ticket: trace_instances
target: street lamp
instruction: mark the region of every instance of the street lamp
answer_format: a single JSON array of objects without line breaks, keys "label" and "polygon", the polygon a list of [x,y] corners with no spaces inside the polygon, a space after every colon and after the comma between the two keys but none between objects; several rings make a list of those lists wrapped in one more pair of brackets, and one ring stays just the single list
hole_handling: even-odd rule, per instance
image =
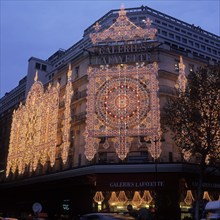
[{"label": "street lamp", "polygon": [[[155,170],[155,182],[156,182],[154,195],[155,209],[155,219],[157,220],[158,218],[157,213],[158,215],[157,211],[158,207],[157,204],[157,200],[158,184],[158,161],[159,155],[157,155],[156,153],[152,156],[154,160]],[[146,142],[149,144],[151,144],[153,141],[155,148],[156,148],[158,142],[163,142],[166,140],[163,138],[159,138],[159,139],[156,137],[153,138],[155,139],[151,139]],[[156,149],[154,150],[156,151]]]}]

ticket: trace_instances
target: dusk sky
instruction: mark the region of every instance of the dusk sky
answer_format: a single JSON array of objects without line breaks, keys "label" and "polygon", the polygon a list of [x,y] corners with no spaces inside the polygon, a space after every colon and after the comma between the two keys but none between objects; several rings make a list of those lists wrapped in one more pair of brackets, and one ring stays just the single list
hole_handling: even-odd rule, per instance
[{"label": "dusk sky", "polygon": [[220,34],[220,0],[168,0],[144,0],[146,1],[132,0],[117,1],[109,0],[95,1],[71,0],[67,1],[63,0],[46,0],[42,1],[38,0],[0,0],[0,22],[1,27],[0,38],[0,97],[4,96],[5,92],[9,92],[18,85],[19,80],[23,78],[27,73],[28,59],[33,56],[45,60],[60,48],[67,49],[82,38],[84,30],[112,9],[119,9],[122,4],[127,8],[134,7],[147,6],[188,23],[199,26],[203,29],[219,36]]}]

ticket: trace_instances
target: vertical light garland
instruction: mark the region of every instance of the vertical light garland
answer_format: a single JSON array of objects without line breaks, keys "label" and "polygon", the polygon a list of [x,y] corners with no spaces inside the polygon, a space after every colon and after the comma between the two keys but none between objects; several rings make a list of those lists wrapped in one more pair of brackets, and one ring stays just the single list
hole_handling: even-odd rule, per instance
[{"label": "vertical light garland", "polygon": [[105,97],[106,95],[105,100],[105,111],[106,109],[105,114],[105,141],[103,145],[104,150],[105,149],[108,149],[110,145],[109,146],[108,137],[108,121],[107,123],[108,119],[108,102],[107,102],[109,94],[108,83],[108,79],[109,81],[108,76],[109,69],[108,67],[110,66],[106,65],[105,68],[106,75],[105,78],[106,83],[105,84]]},{"label": "vertical light garland", "polygon": [[69,151],[70,143],[70,138],[71,120],[71,100],[73,92],[71,79],[72,75],[72,71],[71,64],[69,64],[69,68],[67,74],[67,84],[65,90],[65,107],[63,123],[62,134],[62,139],[63,141],[61,149],[61,155],[64,165],[67,161]]},{"label": "vertical light garland", "polygon": [[137,146],[139,149],[142,145],[140,138],[140,99],[139,90],[139,86],[138,86],[140,82],[139,79],[139,68],[143,68],[144,64],[143,62],[141,65],[138,63],[136,63],[136,74],[137,84],[136,88],[137,92],[136,96],[138,104],[137,107],[137,119],[138,123],[137,128],[138,132],[137,139],[138,137],[137,142]]},{"label": "vertical light garland", "polygon": [[117,128],[116,136],[113,141],[114,141],[114,145],[118,156],[121,160],[125,159],[129,151],[131,143],[131,139],[127,135],[127,120],[126,116],[127,98],[126,90],[127,82],[126,73],[127,75],[127,65],[123,64],[119,64],[117,68],[118,68],[118,78],[115,85],[115,99],[111,102],[115,102],[111,104],[116,107],[117,105],[117,114],[113,117],[115,117],[117,122],[116,130]]},{"label": "vertical light garland", "polygon": [[59,88],[49,86],[46,92],[44,94],[44,89],[42,83],[38,81],[38,72],[36,72],[35,81],[30,90],[27,97],[25,105],[20,105],[18,109],[13,113],[12,120],[12,124],[10,137],[9,152],[7,162],[7,167],[6,176],[8,176],[10,172],[14,173],[17,169],[19,174],[24,173],[26,166],[30,167],[30,171],[35,171],[37,168],[39,162],[44,166],[47,160],[50,160],[52,166],[55,161],[57,130],[58,111],[59,105]]},{"label": "vertical light garland", "polygon": [[160,126],[160,113],[159,94],[159,82],[157,78],[158,78],[158,67],[157,63],[152,63],[154,64],[148,67],[147,66],[147,71],[149,74],[149,88],[151,96],[150,99],[151,99],[150,104],[151,112],[150,110],[151,118],[151,126],[150,124],[151,129],[151,133],[145,139],[146,141],[150,141],[151,145],[148,149],[152,157],[155,159],[159,158],[160,155],[162,150],[161,149],[161,140],[162,132]]},{"label": "vertical light garland", "polygon": [[182,56],[180,56],[179,69],[179,74],[176,85],[175,86],[179,91],[184,92],[185,92],[187,81],[186,75],[185,72],[185,65],[184,65]]},{"label": "vertical light garland", "polygon": [[95,110],[96,90],[96,74],[97,68],[93,68],[89,67],[88,72],[88,78],[89,82],[87,86],[87,103],[86,108],[87,112],[86,117],[86,127],[84,135],[86,142],[85,147],[85,151],[84,153],[87,159],[90,161],[93,159],[95,154],[96,154],[99,144],[99,138],[96,138],[95,135],[94,125],[95,123]]}]

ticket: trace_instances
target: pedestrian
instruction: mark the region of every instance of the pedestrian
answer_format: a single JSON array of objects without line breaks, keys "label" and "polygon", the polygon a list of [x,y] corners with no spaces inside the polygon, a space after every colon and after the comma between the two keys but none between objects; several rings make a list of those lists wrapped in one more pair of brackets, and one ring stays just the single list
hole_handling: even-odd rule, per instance
[{"label": "pedestrian", "polygon": [[138,213],[138,215],[137,220],[152,220],[152,217],[150,211],[146,208],[141,208]]}]

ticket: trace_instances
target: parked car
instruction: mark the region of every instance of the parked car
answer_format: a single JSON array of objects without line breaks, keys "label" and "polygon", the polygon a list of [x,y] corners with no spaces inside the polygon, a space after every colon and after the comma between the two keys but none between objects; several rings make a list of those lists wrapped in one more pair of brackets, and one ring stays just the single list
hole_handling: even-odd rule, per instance
[{"label": "parked car", "polygon": [[218,201],[211,201],[207,203],[205,207],[205,211],[207,212],[207,219],[210,220],[220,220],[220,200],[216,200]]},{"label": "parked car", "polygon": [[80,218],[80,220],[134,220],[136,219],[128,215],[116,213],[90,213],[88,214],[82,215]]}]

